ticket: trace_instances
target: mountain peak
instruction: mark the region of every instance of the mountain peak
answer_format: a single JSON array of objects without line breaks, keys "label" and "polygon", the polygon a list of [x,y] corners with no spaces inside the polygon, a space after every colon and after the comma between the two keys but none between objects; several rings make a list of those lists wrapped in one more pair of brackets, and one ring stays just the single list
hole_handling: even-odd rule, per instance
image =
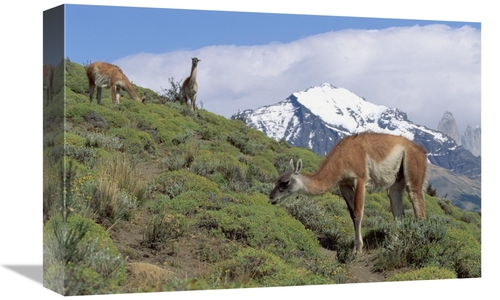
[{"label": "mountain peak", "polygon": [[365,128],[365,126],[373,127],[377,127],[376,122],[380,117],[388,108],[382,105],[376,105],[367,101],[363,98],[344,88],[336,87],[328,83],[324,83],[319,86],[311,87],[304,91],[296,92],[292,94],[289,98],[293,98],[301,105],[307,108],[313,114],[317,116],[330,127],[342,127],[346,134],[349,132],[353,133],[365,131],[372,128]]}]

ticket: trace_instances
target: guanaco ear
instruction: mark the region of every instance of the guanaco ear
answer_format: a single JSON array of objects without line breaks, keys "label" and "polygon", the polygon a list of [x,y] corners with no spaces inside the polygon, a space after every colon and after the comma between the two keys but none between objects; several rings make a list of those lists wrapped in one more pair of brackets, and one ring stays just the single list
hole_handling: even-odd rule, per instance
[{"label": "guanaco ear", "polygon": [[302,166],[302,161],[300,158],[297,162],[297,164],[296,168],[294,172],[296,175],[299,174],[300,170],[301,172]]},{"label": "guanaco ear", "polygon": [[291,171],[294,171],[294,166],[293,159],[291,159],[289,163],[288,169]]}]

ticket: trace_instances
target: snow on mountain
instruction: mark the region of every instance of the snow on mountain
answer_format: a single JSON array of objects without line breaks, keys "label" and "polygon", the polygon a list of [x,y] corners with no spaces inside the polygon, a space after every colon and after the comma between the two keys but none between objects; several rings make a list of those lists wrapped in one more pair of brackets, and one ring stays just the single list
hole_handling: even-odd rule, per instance
[{"label": "snow on mountain", "polygon": [[[381,105],[376,105],[367,101],[346,89],[335,87],[327,83],[325,83],[318,87],[313,87],[303,91],[294,93],[293,95],[299,103],[306,107],[315,115],[322,119],[328,125],[337,128],[347,134],[369,130],[377,130],[380,128],[376,122],[388,108]],[[407,134],[407,130],[394,133]],[[335,110],[331,109],[335,106]]]}]

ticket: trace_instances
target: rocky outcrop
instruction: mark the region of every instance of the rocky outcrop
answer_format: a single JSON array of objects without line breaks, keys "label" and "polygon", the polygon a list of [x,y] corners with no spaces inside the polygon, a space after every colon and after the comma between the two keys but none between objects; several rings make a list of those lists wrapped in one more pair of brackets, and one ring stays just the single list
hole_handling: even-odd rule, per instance
[{"label": "rocky outcrop", "polygon": [[481,156],[481,128],[479,127],[472,128],[470,125],[468,125],[461,138],[462,143],[463,147],[469,151],[475,156]]},{"label": "rocky outcrop", "polygon": [[437,130],[447,135],[451,138],[460,146],[461,144],[461,136],[460,136],[457,124],[454,118],[452,113],[447,111],[448,112],[445,112],[442,118],[439,122],[438,125]]}]

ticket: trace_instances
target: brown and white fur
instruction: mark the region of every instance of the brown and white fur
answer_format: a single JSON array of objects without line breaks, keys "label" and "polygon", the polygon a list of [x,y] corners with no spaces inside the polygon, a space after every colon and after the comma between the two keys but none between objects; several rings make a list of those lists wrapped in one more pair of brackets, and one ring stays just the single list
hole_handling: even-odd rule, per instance
[{"label": "brown and white fur", "polygon": [[47,104],[48,106],[51,101],[52,103],[53,93],[53,86],[54,68],[51,64],[47,64],[43,66],[43,87],[46,91]]},{"label": "brown and white fur", "polygon": [[361,253],[363,245],[361,233],[361,224],[363,215],[365,196],[365,190],[367,186],[386,189],[391,205],[393,216],[398,219],[403,213],[403,195],[405,188],[413,207],[414,213],[419,220],[425,218],[425,209],[423,191],[426,178],[427,156],[424,148],[401,136],[375,133],[362,133],[344,138],[330,151],[314,174],[301,174],[302,162],[300,158],[295,167],[291,159],[289,169],[280,176],[275,187],[271,192],[269,201],[274,204],[280,200],[295,193],[307,195],[319,195],[328,191],[337,184],[349,210],[354,225],[355,233],[354,253]]},{"label": "brown and white fur", "polygon": [[87,68],[87,75],[89,83],[89,98],[91,103],[93,100],[93,95],[95,87],[97,87],[97,103],[101,105],[101,98],[102,88],[111,88],[111,95],[113,104],[120,104],[120,88],[123,88],[130,96],[134,100],[144,103],[145,99],[141,99],[137,94],[130,81],[119,67],[115,65],[104,62],[93,62]]},{"label": "brown and white fur", "polygon": [[198,89],[198,85],[196,80],[197,72],[197,66],[199,61],[201,61],[201,60],[195,57],[196,58],[192,58],[192,64],[190,76],[185,79],[182,84],[182,90],[183,98],[187,106],[188,104],[189,98],[191,101],[191,107],[192,111],[195,111],[196,105],[196,101]]}]

